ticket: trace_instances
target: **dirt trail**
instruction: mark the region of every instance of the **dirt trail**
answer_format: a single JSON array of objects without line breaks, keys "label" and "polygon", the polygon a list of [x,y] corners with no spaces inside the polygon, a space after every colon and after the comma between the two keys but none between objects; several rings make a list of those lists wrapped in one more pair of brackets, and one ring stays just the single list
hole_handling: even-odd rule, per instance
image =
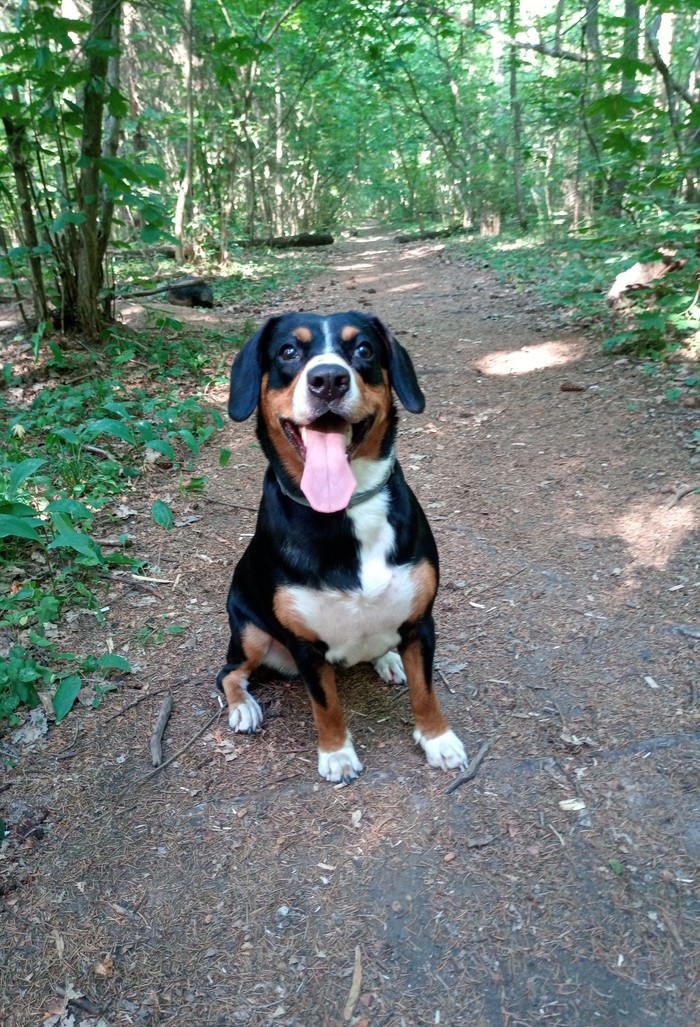
[{"label": "dirt trail", "polygon": [[[557,329],[535,302],[498,285],[487,269],[443,261],[440,246],[401,247],[370,231],[327,254],[332,273],[285,297],[282,307],[326,311],[367,307],[383,317],[411,352],[428,399],[425,416],[401,415],[399,451],[404,470],[430,517],[440,549],[443,581],[437,605],[439,688],[444,708],[473,755],[485,739],[494,743],[475,779],[448,796],[449,776],[429,768],[412,742],[407,696],[382,684],[368,667],[343,675],[344,705],[366,772],[349,788],[317,781],[311,713],[300,685],[267,679],[255,693],[267,711],[263,733],[253,738],[230,735],[222,719],[171,765],[148,781],[148,733],[160,701],[142,697],[172,683],[175,702],[165,755],[174,756],[216,711],[213,682],[227,642],[224,605],[231,569],[253,528],[263,466],[250,424],[229,427],[226,438],[234,457],[221,471],[213,450],[200,470],[211,478],[196,510],[174,497],[185,523],[164,540],[147,518],[152,496],[133,497],[135,548],[162,569],[155,593],[116,585],[105,601],[117,652],[128,641],[144,690],[111,696],[100,711],[78,711],[65,728],[22,755],[2,799],[38,825],[23,847],[6,853],[2,987],[6,1027],[37,1024],[56,1007],[56,987],[69,983],[85,996],[73,1022],[109,1024],[412,1027],[517,1027],[521,1025],[689,1027],[698,1023],[700,805],[697,685],[700,638],[699,496],[691,493],[671,506],[676,489],[700,475],[689,459],[690,410],[658,401],[652,382],[635,364],[604,359],[595,343]],[[155,630],[176,622],[185,632],[141,649],[133,637],[146,622]]]}]

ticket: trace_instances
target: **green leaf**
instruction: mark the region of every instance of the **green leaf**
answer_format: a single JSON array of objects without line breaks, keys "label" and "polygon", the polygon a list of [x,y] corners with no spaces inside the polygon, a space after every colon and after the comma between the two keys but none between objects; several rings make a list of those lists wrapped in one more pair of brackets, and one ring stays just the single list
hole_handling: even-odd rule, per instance
[{"label": "green leaf", "polygon": [[53,697],[53,704],[56,717],[56,723],[59,724],[62,720],[71,710],[75,702],[81,687],[81,680],[79,674],[73,674],[64,678],[60,683]]},{"label": "green leaf", "polygon": [[63,428],[53,428],[47,438],[49,439],[58,438],[72,445],[80,445],[80,440],[77,434],[70,428],[65,427]]},{"label": "green leaf", "polygon": [[81,554],[91,558],[98,563],[104,563],[104,557],[96,543],[87,536],[79,532],[73,532],[72,531],[59,533],[52,541],[47,548],[49,549],[62,548],[69,548]]},{"label": "green leaf", "polygon": [[13,467],[9,477],[7,492],[7,498],[13,499],[19,487],[44,464],[46,463],[46,459],[40,459],[30,458],[22,461]]},{"label": "green leaf", "polygon": [[76,500],[67,497],[50,502],[45,509],[49,513],[64,513],[69,515],[74,518],[85,519],[94,519],[94,514],[88,507]]},{"label": "green leaf", "polygon": [[161,453],[170,459],[175,460],[175,453],[171,444],[163,439],[153,439],[147,443],[149,449],[151,449]]},{"label": "green leaf", "polygon": [[183,428],[178,433],[186,444],[195,455],[199,455],[199,443],[193,434],[189,429]]},{"label": "green leaf", "polygon": [[103,669],[114,669],[123,671],[127,673],[132,673],[132,668],[129,662],[123,657],[113,653],[106,653],[97,658],[97,666]]},{"label": "green leaf", "polygon": [[37,518],[20,518],[8,515],[0,515],[0,538],[7,537],[15,537],[29,539],[41,542],[42,538],[37,531],[34,525],[40,525],[41,521]]},{"label": "green leaf", "polygon": [[624,874],[625,868],[624,864],[618,859],[613,857],[608,860],[608,865],[615,875],[620,876]]},{"label": "green leaf", "polygon": [[87,428],[87,434],[90,439],[94,439],[100,435],[104,434],[114,436],[127,443],[134,444],[134,440],[133,433],[130,427],[121,421],[109,418],[102,418],[88,423]]},{"label": "green leaf", "polygon": [[69,224],[79,225],[84,223],[87,219],[86,215],[81,212],[75,212],[68,210],[64,210],[53,222],[50,229],[53,233],[57,233],[61,231]]},{"label": "green leaf", "polygon": [[222,468],[227,466],[231,458],[232,454],[231,450],[225,447],[220,448],[219,461],[219,466]]},{"label": "green leaf", "polygon": [[36,610],[37,620],[41,623],[54,623],[58,620],[60,611],[60,605],[56,597],[47,595],[43,597]]},{"label": "green leaf", "polygon": [[153,503],[151,512],[155,523],[169,531],[171,530],[174,524],[174,515],[169,505],[159,499]]}]

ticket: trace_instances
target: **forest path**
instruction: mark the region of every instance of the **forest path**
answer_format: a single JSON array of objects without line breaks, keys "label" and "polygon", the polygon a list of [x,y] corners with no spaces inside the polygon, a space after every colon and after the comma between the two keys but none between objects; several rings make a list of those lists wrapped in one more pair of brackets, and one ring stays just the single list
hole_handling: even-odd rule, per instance
[{"label": "forest path", "polygon": [[[35,809],[47,807],[46,835],[24,858],[26,876],[6,917],[11,951],[12,1027],[38,1023],[58,985],[68,981],[91,1000],[108,1024],[413,1027],[514,1027],[518,1025],[689,1027],[696,1024],[699,959],[697,868],[700,851],[698,680],[700,573],[697,554],[698,494],[672,504],[677,488],[699,474],[688,462],[689,411],[658,400],[658,387],[635,364],[604,359],[595,342],[554,328],[545,309],[496,282],[487,268],[444,261],[440,245],[399,246],[370,229],[326,252],[330,272],[287,294],[278,309],[373,309],[410,350],[428,400],[424,416],[400,415],[399,453],[404,471],[431,519],[441,555],[437,686],[447,715],[473,755],[484,739],[493,744],[475,779],[447,796],[451,776],[429,768],[412,742],[407,698],[361,667],[343,675],[344,706],[366,770],[352,786],[335,788],[316,779],[314,733],[307,701],[299,684],[266,679],[256,690],[267,716],[260,736],[231,736],[222,718],[172,764],[148,781],[147,738],[159,702],[143,702],[116,718],[117,699],[98,712],[75,712],[79,741],[67,755],[65,731],[22,760],[16,782]],[[131,501],[136,551],[149,554],[168,582],[149,592],[116,585],[108,600],[116,650],[143,625],[179,624],[186,633],[128,652],[139,667],[144,696],[173,682],[175,704],[165,756],[177,753],[216,711],[213,681],[226,649],[225,598],[232,568],[252,531],[264,465],[250,423],[226,430],[232,462],[221,471],[213,451],[201,464],[209,485],[198,503],[172,497],[182,524],[166,538],[150,523],[148,487]]]}]

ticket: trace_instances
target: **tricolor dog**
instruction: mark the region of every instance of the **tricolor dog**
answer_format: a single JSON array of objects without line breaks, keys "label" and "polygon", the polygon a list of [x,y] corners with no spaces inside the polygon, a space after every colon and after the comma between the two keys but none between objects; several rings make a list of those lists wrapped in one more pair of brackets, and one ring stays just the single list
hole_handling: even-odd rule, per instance
[{"label": "tricolor dog", "polygon": [[438,555],[425,514],[406,483],[395,453],[397,415],[391,389],[409,412],[421,413],[425,403],[409,355],[377,317],[350,311],[326,316],[294,312],[270,318],[242,349],[232,367],[229,404],[230,418],[241,422],[258,410],[257,436],[269,462],[254,536],[235,570],[227,602],[231,636],[226,662],[216,681],[228,701],[230,727],[239,732],[254,732],[262,722],[262,709],[248,691],[249,677],[260,664],[302,678],[309,694],[318,734],[318,771],[325,780],[349,782],[363,770],[347,728],[336,685],[336,668],[370,661],[384,682],[408,685],[415,723],[414,738],[422,747],[430,765],[447,770],[466,766],[466,751],[441,712],[432,677],[435,637],[432,609],[438,584]]}]

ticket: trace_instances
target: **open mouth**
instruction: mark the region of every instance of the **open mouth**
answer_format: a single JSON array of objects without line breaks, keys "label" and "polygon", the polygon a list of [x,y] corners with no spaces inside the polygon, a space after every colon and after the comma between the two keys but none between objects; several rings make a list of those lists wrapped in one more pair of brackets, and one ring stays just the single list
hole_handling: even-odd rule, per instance
[{"label": "open mouth", "polygon": [[375,415],[370,415],[357,423],[353,424],[332,413],[326,413],[308,425],[298,425],[288,419],[282,419],[281,424],[285,435],[304,461],[307,457],[307,443],[308,431],[337,435],[344,434],[346,454],[348,461],[352,458],[371,428]]},{"label": "open mouth", "polygon": [[371,415],[356,424],[352,424],[336,414],[329,412],[306,425],[298,425],[285,418],[281,423],[285,434],[304,462],[304,470],[299,485],[310,506],[318,512],[327,513],[337,512],[347,508],[357,484],[350,461],[370,429],[375,417]]}]

